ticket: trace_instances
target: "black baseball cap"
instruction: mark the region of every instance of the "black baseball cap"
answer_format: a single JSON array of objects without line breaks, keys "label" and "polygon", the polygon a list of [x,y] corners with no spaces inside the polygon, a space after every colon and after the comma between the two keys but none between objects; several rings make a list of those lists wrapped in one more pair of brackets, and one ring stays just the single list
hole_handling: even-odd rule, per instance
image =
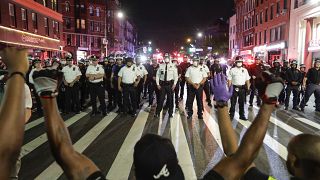
[{"label": "black baseball cap", "polygon": [[169,139],[153,134],[147,134],[140,139],[136,144],[134,148],[134,162],[133,162],[135,169],[136,180],[149,180],[153,179],[168,180],[185,180],[184,175],[182,170],[178,162],[177,154],[176,153],[174,147],[172,143]]},{"label": "black baseball cap", "polygon": [[73,58],[71,57],[66,57],[66,61],[73,61]]}]

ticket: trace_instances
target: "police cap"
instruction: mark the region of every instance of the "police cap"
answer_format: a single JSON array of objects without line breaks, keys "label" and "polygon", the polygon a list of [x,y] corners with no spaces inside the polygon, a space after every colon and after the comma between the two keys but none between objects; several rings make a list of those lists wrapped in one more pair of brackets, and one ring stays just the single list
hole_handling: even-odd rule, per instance
[{"label": "police cap", "polygon": [[300,64],[300,68],[306,68],[305,64]]},{"label": "police cap", "polygon": [[89,59],[92,61],[97,61],[98,60],[96,56],[94,55],[92,55],[92,57],[91,55]]},{"label": "police cap", "polygon": [[280,63],[280,61],[281,60],[277,59],[272,62],[274,63]]},{"label": "police cap", "polygon": [[125,61],[126,63],[131,62],[133,63],[133,58],[129,57],[125,58]]},{"label": "police cap", "polygon": [[66,57],[66,61],[73,61],[73,58],[71,57]]},{"label": "police cap", "polygon": [[41,63],[41,59],[40,61],[39,57],[35,57],[37,58],[34,58],[33,63]]},{"label": "police cap", "polygon": [[320,63],[320,58],[316,58],[315,61],[315,63]]},{"label": "police cap", "polygon": [[293,64],[297,65],[298,64],[297,60],[292,60],[290,64],[293,65]]},{"label": "police cap", "polygon": [[243,62],[243,58],[241,56],[237,56],[235,59],[235,62]]}]

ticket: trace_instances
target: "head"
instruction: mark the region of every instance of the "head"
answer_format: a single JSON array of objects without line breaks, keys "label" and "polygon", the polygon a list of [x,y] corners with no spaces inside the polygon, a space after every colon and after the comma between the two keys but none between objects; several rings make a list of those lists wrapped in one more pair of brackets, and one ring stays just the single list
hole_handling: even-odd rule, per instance
[{"label": "head", "polygon": [[218,58],[215,58],[214,60],[214,64],[219,64],[220,62]]},{"label": "head", "polygon": [[290,141],[287,148],[288,150],[287,162],[286,162],[289,173],[294,176],[301,179],[310,179],[310,180],[319,178],[320,176],[320,137],[315,135],[305,134],[300,134],[300,135],[293,137]]},{"label": "head", "polygon": [[177,67],[178,63],[177,59],[173,59],[172,61],[173,65],[174,63]]},{"label": "head", "polygon": [[72,66],[73,64],[73,59],[71,58],[67,58],[66,61],[68,66]]},{"label": "head", "polygon": [[283,63],[284,68],[285,67],[289,67],[289,61],[288,60],[284,60]]},{"label": "head", "polygon": [[91,56],[90,59],[92,63],[94,66],[98,65],[98,60],[95,56]]},{"label": "head", "polygon": [[169,53],[165,53],[164,58],[164,62],[166,63],[170,63],[171,59],[170,58],[170,54]]},{"label": "head", "polygon": [[315,68],[318,68],[316,69],[320,68],[320,59],[316,59],[315,64],[314,63]]},{"label": "head", "polygon": [[241,56],[237,56],[235,59],[236,68],[237,67],[239,68],[243,66],[243,58]]},{"label": "head", "polygon": [[37,58],[34,60],[34,67],[37,68],[41,68],[42,67],[41,64],[41,60]]},{"label": "head", "polygon": [[116,64],[118,65],[122,65],[122,61],[123,59],[119,57],[117,58],[116,59]]},{"label": "head", "polygon": [[200,58],[200,63],[199,61],[200,65],[203,65],[205,60],[203,59],[205,58]]},{"label": "head", "polygon": [[255,58],[255,62],[257,66],[258,65],[262,63],[261,59],[259,58]]},{"label": "head", "polygon": [[304,64],[300,64],[300,70],[301,72],[305,72],[306,70],[306,66]]},{"label": "head", "polygon": [[140,58],[136,58],[136,64],[139,65],[141,64],[141,58],[139,57]]},{"label": "head", "polygon": [[188,62],[188,56],[184,56],[183,60],[184,62]]},{"label": "head", "polygon": [[194,59],[193,60],[193,65],[194,67],[198,67],[200,60],[196,58]]},{"label": "head", "polygon": [[157,66],[158,64],[158,63],[156,59],[152,59],[152,64],[153,66]]},{"label": "head", "polygon": [[273,66],[276,67],[280,67],[280,61],[279,60],[276,60],[273,62]]},{"label": "head", "polygon": [[115,62],[114,58],[109,58],[108,60],[109,64],[114,65],[115,63]]},{"label": "head", "polygon": [[140,139],[136,144],[134,148],[133,162],[135,169],[136,180],[143,180],[156,179],[155,176],[157,179],[176,180],[180,180],[184,179],[184,176],[180,166],[178,163],[177,155],[175,151],[174,147],[172,143],[169,139],[156,135],[151,134],[147,134]]},{"label": "head", "polygon": [[128,57],[124,60],[126,61],[126,65],[127,67],[131,67],[133,64],[133,58],[129,57]]},{"label": "head", "polygon": [[297,61],[296,60],[292,60],[291,64],[290,62],[290,66],[292,69],[296,69],[297,67]]}]

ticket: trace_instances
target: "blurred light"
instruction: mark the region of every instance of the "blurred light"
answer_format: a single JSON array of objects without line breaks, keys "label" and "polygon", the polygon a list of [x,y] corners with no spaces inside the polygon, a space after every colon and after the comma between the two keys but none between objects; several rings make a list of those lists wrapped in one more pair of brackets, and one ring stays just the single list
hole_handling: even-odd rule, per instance
[{"label": "blurred light", "polygon": [[203,36],[203,33],[200,32],[196,35],[200,38],[204,37]]},{"label": "blurred light", "polygon": [[123,12],[119,11],[117,14],[117,17],[120,19],[122,19],[124,16]]},{"label": "blurred light", "polygon": [[180,49],[183,50],[184,50],[184,47],[182,45]]},{"label": "blurred light", "polygon": [[191,38],[189,38],[188,37],[187,42],[191,42]]},{"label": "blurred light", "polygon": [[142,62],[145,62],[147,60],[147,56],[143,55],[141,55],[140,58]]},{"label": "blurred light", "polygon": [[153,42],[149,41],[148,44],[151,45],[152,43]]},{"label": "blurred light", "polygon": [[220,64],[226,64],[227,62],[225,58],[221,58],[220,60]]}]

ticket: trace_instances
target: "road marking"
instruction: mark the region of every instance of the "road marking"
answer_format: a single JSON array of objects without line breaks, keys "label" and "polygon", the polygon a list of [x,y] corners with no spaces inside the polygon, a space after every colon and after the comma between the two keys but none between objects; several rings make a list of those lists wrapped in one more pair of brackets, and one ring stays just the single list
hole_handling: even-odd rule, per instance
[{"label": "road marking", "polygon": [[[43,133],[43,134],[26,144],[22,146],[21,151],[22,155],[21,159],[22,158],[30,153],[41,145],[48,141],[46,133]],[[68,127],[70,126],[89,113],[83,112],[81,113],[76,115],[66,121],[65,120],[66,127]]]},{"label": "road marking", "polygon": [[[113,112],[111,112],[104,118],[92,128],[80,139],[73,145],[75,150],[80,153],[81,153],[95,140],[110,123],[116,118],[117,114]],[[40,180],[43,179],[56,179],[60,176],[62,175],[63,171],[60,167],[55,161],[51,165],[38,176],[35,178]]]},{"label": "road marking", "polygon": [[317,123],[312,121],[305,118],[294,118],[297,119],[299,121],[304,123],[315,128],[319,129],[320,131],[320,124]]},{"label": "road marking", "polygon": [[146,112],[145,113],[146,105],[144,105],[139,113],[139,114],[130,130],[119,151],[108,173],[106,177],[108,179],[114,179],[123,180],[128,179],[133,162],[133,155],[134,147],[136,143],[141,137],[146,123],[148,118],[149,114],[150,113]]},{"label": "road marking", "polygon": [[179,163],[184,173],[184,176],[188,179],[197,179],[197,178],[194,167],[189,148],[183,126],[181,120],[180,114],[176,112],[174,118],[170,119],[171,138],[176,151],[178,157]]},{"label": "road marking", "polygon": [[44,122],[44,117],[42,117],[38,119],[28,123],[25,125],[25,131],[26,131]]}]

